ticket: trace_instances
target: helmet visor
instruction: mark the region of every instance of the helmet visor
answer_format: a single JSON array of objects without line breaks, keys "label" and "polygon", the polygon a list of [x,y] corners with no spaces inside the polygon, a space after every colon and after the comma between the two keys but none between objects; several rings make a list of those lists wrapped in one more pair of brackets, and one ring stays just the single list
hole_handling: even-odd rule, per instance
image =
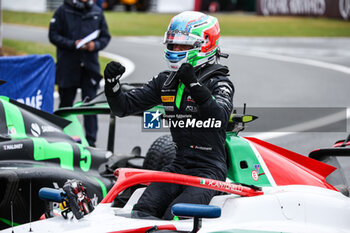
[{"label": "helmet visor", "polygon": [[201,37],[191,34],[187,32],[177,30],[175,31],[170,30],[166,32],[164,38],[164,44],[173,44],[190,45],[194,47],[199,47],[202,43],[203,41]]}]

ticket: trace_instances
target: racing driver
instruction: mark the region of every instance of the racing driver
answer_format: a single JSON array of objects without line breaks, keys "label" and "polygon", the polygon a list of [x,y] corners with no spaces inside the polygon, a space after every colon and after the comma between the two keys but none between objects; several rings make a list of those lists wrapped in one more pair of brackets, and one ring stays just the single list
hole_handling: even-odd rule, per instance
[{"label": "racing driver", "polygon": [[[173,17],[164,36],[165,52],[165,57],[170,69],[160,73],[141,88],[125,93],[121,90],[119,80],[126,69],[118,62],[110,62],[104,70],[105,84],[105,93],[112,112],[119,117],[142,112],[160,104],[164,106],[165,113],[164,117],[171,116],[190,116],[190,124],[177,125],[170,128],[176,150],[176,157],[171,164],[164,167],[163,171],[203,177],[224,181],[227,171],[225,149],[225,132],[232,108],[232,100],[234,92],[234,87],[228,76],[228,67],[218,64],[220,53],[218,45],[220,30],[218,20],[214,17],[199,12],[187,11]],[[194,187],[165,183],[151,183],[133,208],[132,217],[139,218],[157,218],[169,220],[174,218],[170,208],[177,203],[209,204],[216,191]],[[182,119],[170,119],[174,121]]]}]

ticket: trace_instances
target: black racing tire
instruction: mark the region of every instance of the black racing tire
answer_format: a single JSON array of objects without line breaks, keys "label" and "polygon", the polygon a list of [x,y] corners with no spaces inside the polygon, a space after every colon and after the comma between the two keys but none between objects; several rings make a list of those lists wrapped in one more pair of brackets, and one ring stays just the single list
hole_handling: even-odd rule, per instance
[{"label": "black racing tire", "polygon": [[162,170],[163,167],[171,163],[174,159],[176,155],[176,151],[175,146],[172,140],[172,136],[170,135],[163,135],[155,140],[150,147],[145,157],[145,159],[143,165],[143,169],[154,170],[158,170],[158,171]]}]

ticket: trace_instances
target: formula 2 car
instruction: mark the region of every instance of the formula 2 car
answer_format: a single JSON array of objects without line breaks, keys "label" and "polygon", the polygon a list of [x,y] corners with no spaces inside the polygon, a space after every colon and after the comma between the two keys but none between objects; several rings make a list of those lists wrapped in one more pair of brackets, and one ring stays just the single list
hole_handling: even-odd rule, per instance
[{"label": "formula 2 car", "polygon": [[110,123],[107,149],[101,149],[90,147],[87,142],[81,125],[76,115],[89,114],[110,114],[110,110],[103,92],[88,102],[81,102],[72,107],[62,108],[51,114],[20,103],[4,96],[0,97],[0,225],[0,229],[8,228],[13,225],[17,225],[36,220],[40,218],[47,208],[47,204],[36,195],[42,187],[58,188],[63,186],[68,179],[80,180],[88,191],[87,195],[95,206],[100,202],[114,184],[115,180],[112,172],[119,167],[129,167],[159,170],[163,166],[161,161],[168,163],[175,155],[173,151],[161,157],[167,158],[153,163],[154,156],[158,157],[159,149],[165,149],[170,146],[171,141],[167,138],[161,138],[162,148],[151,146],[150,150],[146,157],[141,156],[140,148],[136,146],[129,155],[117,155],[113,154],[114,148],[115,116],[110,116]]},{"label": "formula 2 car", "polygon": [[[121,233],[176,232],[340,232],[349,232],[350,226],[350,199],[337,189],[338,183],[333,184],[325,179],[338,168],[254,138],[237,136],[241,129],[237,126],[237,122],[244,122],[252,120],[251,116],[236,116],[227,132],[226,143],[228,159],[228,178],[226,182],[191,176],[163,172],[125,168],[118,168],[114,173],[117,181],[96,209],[79,220],[73,215],[67,219],[59,216],[14,227],[1,232],[8,232],[13,231],[17,233],[26,232],[30,229],[34,232],[115,232]],[[144,189],[139,188],[133,193],[124,206],[120,207],[116,198],[122,191],[136,184],[148,184],[152,182],[163,182],[187,185],[220,191],[211,201],[209,205],[198,205],[182,203],[173,206],[172,210],[175,215],[179,216],[181,220],[131,219],[131,211]],[[43,198],[50,196],[60,197],[69,194],[50,189],[44,192]],[[62,202],[61,198],[48,198],[49,201]]]}]

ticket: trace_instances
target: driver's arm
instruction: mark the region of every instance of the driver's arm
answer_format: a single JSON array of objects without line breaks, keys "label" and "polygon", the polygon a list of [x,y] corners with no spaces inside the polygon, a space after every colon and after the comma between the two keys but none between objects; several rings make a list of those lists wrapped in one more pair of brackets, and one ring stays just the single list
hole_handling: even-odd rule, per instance
[{"label": "driver's arm", "polygon": [[129,92],[125,93],[121,90],[113,95],[108,95],[106,92],[107,100],[112,111],[116,116],[122,117],[142,112],[153,107],[161,103],[161,98],[160,92],[162,83],[163,75],[158,75],[150,80],[147,84],[140,88],[135,89]]},{"label": "driver's arm", "polygon": [[214,77],[209,80],[207,85],[202,88],[208,88],[211,94],[211,98],[207,98],[207,100],[200,104],[199,107],[201,113],[203,117],[208,118],[213,117],[220,120],[227,121],[229,118],[233,108],[232,102],[234,93],[234,87],[231,81],[226,77]]},{"label": "driver's arm", "polygon": [[233,107],[232,102],[234,92],[234,88],[232,82],[226,77],[214,77],[207,81],[204,85],[198,82],[194,69],[189,63],[182,64],[177,73],[181,80],[190,91],[192,97],[199,107],[200,113],[202,118],[214,118],[220,120],[225,124],[228,120]]}]

